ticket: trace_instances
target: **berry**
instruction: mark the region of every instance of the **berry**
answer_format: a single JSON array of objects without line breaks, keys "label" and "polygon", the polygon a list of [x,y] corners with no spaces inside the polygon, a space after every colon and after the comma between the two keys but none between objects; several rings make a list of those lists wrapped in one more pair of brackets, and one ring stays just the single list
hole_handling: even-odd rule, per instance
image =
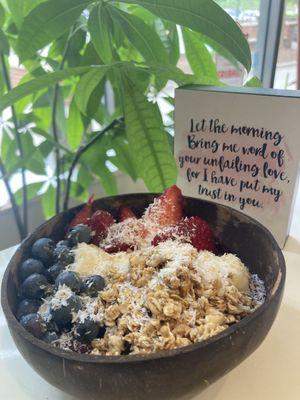
[{"label": "berry", "polygon": [[92,207],[94,196],[91,196],[88,201],[81,209],[76,215],[70,223],[68,228],[72,228],[80,224],[88,224],[91,216],[92,214]]},{"label": "berry", "polygon": [[75,324],[74,331],[74,337],[81,342],[85,342],[87,343],[98,337],[100,330],[100,324],[94,321],[90,318],[86,318],[83,322],[79,322]]},{"label": "berry", "polygon": [[78,293],[80,292],[82,286],[82,282],[79,276],[76,272],[70,271],[65,271],[60,273],[57,277],[55,281],[55,287],[57,288],[61,285],[65,285],[69,287],[73,292]]},{"label": "berry", "polygon": [[92,216],[90,221],[90,225],[92,233],[92,243],[98,245],[101,240],[106,236],[107,230],[115,221],[113,217],[109,212],[101,210],[97,210]]},{"label": "berry", "polygon": [[42,337],[46,331],[46,325],[40,315],[36,313],[34,313],[21,317],[20,322],[20,323],[27,331],[33,335],[38,338],[42,338]]},{"label": "berry", "polygon": [[25,299],[21,301],[18,306],[16,315],[18,319],[26,315],[36,313],[38,310],[41,304],[41,301],[33,299]]},{"label": "berry", "polygon": [[106,245],[103,249],[105,252],[112,254],[110,253],[127,252],[128,250],[132,250],[134,249],[134,245],[133,244],[131,245],[126,243],[116,242],[118,241],[114,241],[110,243],[112,244]]},{"label": "berry", "polygon": [[97,293],[101,291],[105,288],[106,284],[105,281],[103,277],[99,275],[90,275],[92,276],[87,276],[83,281],[83,290],[88,296],[93,297],[95,297],[99,294]]},{"label": "berry", "polygon": [[59,241],[56,246],[56,248],[58,247],[62,247],[66,246],[64,247],[69,247],[69,241],[65,239],[60,241]]},{"label": "berry", "polygon": [[190,242],[198,251],[207,250],[212,252],[215,248],[215,243],[212,231],[210,225],[204,220],[199,217],[195,216],[194,217],[184,218],[179,224],[170,227],[164,230],[163,232],[156,235],[152,241],[152,245],[156,246],[156,245],[167,240],[174,240],[179,237],[181,237],[183,242]]},{"label": "berry", "polygon": [[46,275],[50,282],[53,283],[54,283],[59,274],[64,270],[64,266],[58,263],[55,264],[46,270]]},{"label": "berry", "polygon": [[26,278],[34,273],[37,273],[41,274],[45,271],[44,266],[41,261],[31,258],[25,260],[20,266],[18,271],[18,275],[21,282],[23,282]]},{"label": "berry", "polygon": [[121,222],[126,220],[127,219],[132,218],[137,219],[136,215],[135,214],[130,207],[126,206],[121,206],[119,210],[119,219]]},{"label": "berry", "polygon": [[73,294],[72,295],[61,303],[59,307],[57,306],[52,306],[50,311],[52,316],[53,321],[60,327],[66,326],[72,322],[72,314],[78,312],[82,305],[80,299],[77,295]]},{"label": "berry", "polygon": [[53,342],[58,340],[59,339],[59,335],[58,337],[57,333],[53,332],[46,332],[43,337],[42,339],[47,343],[53,343]]},{"label": "berry", "polygon": [[76,246],[79,243],[87,243],[90,241],[91,237],[91,231],[89,225],[80,224],[78,225],[77,225],[68,232],[67,237],[67,238],[72,246]]},{"label": "berry", "polygon": [[32,255],[37,259],[41,261],[46,265],[51,265],[51,264],[53,260],[53,255],[55,244],[53,240],[48,238],[40,238],[33,244],[32,249]]},{"label": "berry", "polygon": [[121,354],[122,355],[129,355],[131,351],[131,344],[129,342],[125,341],[124,340],[123,350]]},{"label": "berry", "polygon": [[40,274],[34,273],[25,279],[23,283],[21,284],[20,289],[20,294],[22,298],[35,299],[40,299],[45,293],[49,286],[48,282],[45,276]]},{"label": "berry", "polygon": [[182,218],[183,210],[183,199],[181,191],[175,184],[169,188],[148,207],[144,215],[144,219],[153,223],[158,226],[163,227],[178,224]]},{"label": "berry", "polygon": [[55,261],[64,266],[68,266],[70,264],[74,262],[74,255],[69,247],[65,245],[59,244],[58,244],[55,249],[54,252]]},{"label": "berry", "polygon": [[48,332],[52,332],[59,333],[60,331],[60,330],[56,323],[51,319],[51,320],[47,322],[46,327]]}]

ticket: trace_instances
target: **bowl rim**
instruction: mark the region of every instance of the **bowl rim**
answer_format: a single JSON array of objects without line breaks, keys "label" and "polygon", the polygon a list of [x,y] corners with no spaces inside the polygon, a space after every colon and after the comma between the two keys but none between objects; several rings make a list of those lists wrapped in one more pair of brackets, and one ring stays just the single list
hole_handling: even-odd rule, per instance
[{"label": "bowl rim", "polygon": [[[26,330],[19,322],[15,316],[9,304],[7,294],[7,287],[10,270],[15,257],[21,251],[21,247],[30,239],[32,232],[21,242],[7,265],[2,281],[1,290],[1,303],[4,314],[8,322],[9,330],[14,330],[31,344],[52,355],[76,362],[103,364],[113,364],[136,363],[174,357],[193,352],[234,334],[236,330],[241,330],[252,321],[258,318],[281,293],[284,287],[286,276],[286,266],[283,254],[279,246],[271,232],[259,222],[253,218],[231,207],[225,205],[210,201],[187,196],[183,196],[186,200],[190,199],[205,203],[209,203],[243,217],[246,222],[257,225],[268,237],[275,248],[278,257],[279,271],[278,277],[272,289],[271,295],[266,299],[264,303],[253,312],[220,333],[202,341],[174,349],[168,350],[164,350],[154,353],[129,355],[110,356],[83,354],[58,348],[35,337]],[[156,196],[160,193],[149,193],[136,193],[102,197],[94,201],[107,201],[121,197]],[[56,215],[39,226],[35,230],[41,228],[60,215],[65,214],[79,209],[85,204],[80,204]]]}]

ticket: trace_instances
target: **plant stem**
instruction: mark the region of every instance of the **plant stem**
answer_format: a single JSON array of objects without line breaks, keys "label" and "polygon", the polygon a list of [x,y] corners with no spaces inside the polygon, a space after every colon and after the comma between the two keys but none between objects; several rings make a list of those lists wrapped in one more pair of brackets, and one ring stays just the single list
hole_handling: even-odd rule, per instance
[{"label": "plant stem", "polygon": [[[59,88],[59,84],[57,83],[54,88],[54,92],[52,106],[52,114],[51,118],[52,122],[52,132],[54,140],[57,145],[55,148],[55,152],[56,174],[56,197],[55,204],[56,214],[60,213],[60,197],[61,193],[60,170],[60,156],[59,141],[59,137],[56,120],[57,108],[58,102]],[[72,27],[68,38],[63,51],[61,63],[60,64],[58,70],[63,70],[66,59],[67,54],[69,49],[70,41],[73,31],[73,27]]]},{"label": "plant stem", "polygon": [[[22,195],[23,217],[23,236],[22,238],[26,236],[28,232],[28,199],[27,194],[26,175],[24,161],[24,154],[23,147],[21,139],[21,135],[19,131],[19,127],[16,112],[14,107],[12,104],[11,108],[13,124],[14,124],[15,136],[16,142],[20,155],[22,162],[21,170],[22,188]],[[4,78],[8,93],[11,89],[11,83],[6,63],[3,53],[0,53],[1,64]]]},{"label": "plant stem", "polygon": [[13,211],[17,226],[21,241],[23,239],[24,239],[27,233],[24,226],[20,216],[19,209],[15,199],[15,197],[11,189],[9,181],[7,177],[7,173],[3,162],[1,158],[0,159],[0,170],[2,175],[1,178],[2,178],[9,196]]},{"label": "plant stem", "polygon": [[70,192],[72,181],[72,176],[75,168],[80,158],[101,136],[114,127],[119,123],[123,121],[123,118],[119,118],[114,120],[107,126],[102,130],[97,133],[89,142],[84,145],[80,146],[75,154],[70,167],[66,185],[66,190],[64,202],[63,206],[63,210],[66,211],[68,208]]}]

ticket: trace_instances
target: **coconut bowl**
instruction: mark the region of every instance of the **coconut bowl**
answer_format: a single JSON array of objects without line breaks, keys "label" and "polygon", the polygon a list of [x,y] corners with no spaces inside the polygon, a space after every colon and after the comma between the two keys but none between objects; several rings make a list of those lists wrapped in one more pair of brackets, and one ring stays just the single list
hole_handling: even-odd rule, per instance
[{"label": "coconut bowl", "polygon": [[[284,259],[281,250],[270,232],[255,220],[237,211],[225,206],[197,199],[184,197],[184,211],[186,216],[197,215],[207,220],[213,228],[214,234],[222,248],[235,254],[247,265],[251,273],[257,274],[264,281],[267,294],[264,304],[240,321],[219,334],[207,340],[181,348],[148,355],[114,356],[95,356],[70,352],[59,349],[36,338],[26,331],[19,323],[15,315],[18,301],[18,285],[17,270],[21,262],[30,256],[30,250],[34,241],[41,237],[50,237],[58,241],[64,237],[67,225],[82,206],[71,209],[54,217],[40,226],[22,242],[12,258],[5,272],[2,284],[1,301],[10,332],[19,351],[31,367],[49,383],[75,397],[90,400],[171,400],[192,398],[218,379],[222,377],[238,365],[259,347],[270,330],[279,308],[283,292],[286,272]],[[104,209],[116,216],[119,205],[129,205],[140,216],[156,195],[152,194],[131,194],[99,199],[93,203],[94,210]]]}]

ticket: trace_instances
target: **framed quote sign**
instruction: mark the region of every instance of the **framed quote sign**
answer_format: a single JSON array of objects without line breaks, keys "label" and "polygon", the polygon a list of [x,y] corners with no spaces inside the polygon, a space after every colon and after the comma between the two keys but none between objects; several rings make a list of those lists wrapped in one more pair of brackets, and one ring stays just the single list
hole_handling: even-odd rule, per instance
[{"label": "framed quote sign", "polygon": [[251,216],[260,222],[272,232],[281,247],[283,247],[287,237],[298,174],[300,147],[300,92],[268,90],[253,88],[225,88],[201,86],[189,86],[176,89],[175,104],[175,145],[174,150],[179,170],[178,183],[185,195],[197,197],[227,205]]}]

